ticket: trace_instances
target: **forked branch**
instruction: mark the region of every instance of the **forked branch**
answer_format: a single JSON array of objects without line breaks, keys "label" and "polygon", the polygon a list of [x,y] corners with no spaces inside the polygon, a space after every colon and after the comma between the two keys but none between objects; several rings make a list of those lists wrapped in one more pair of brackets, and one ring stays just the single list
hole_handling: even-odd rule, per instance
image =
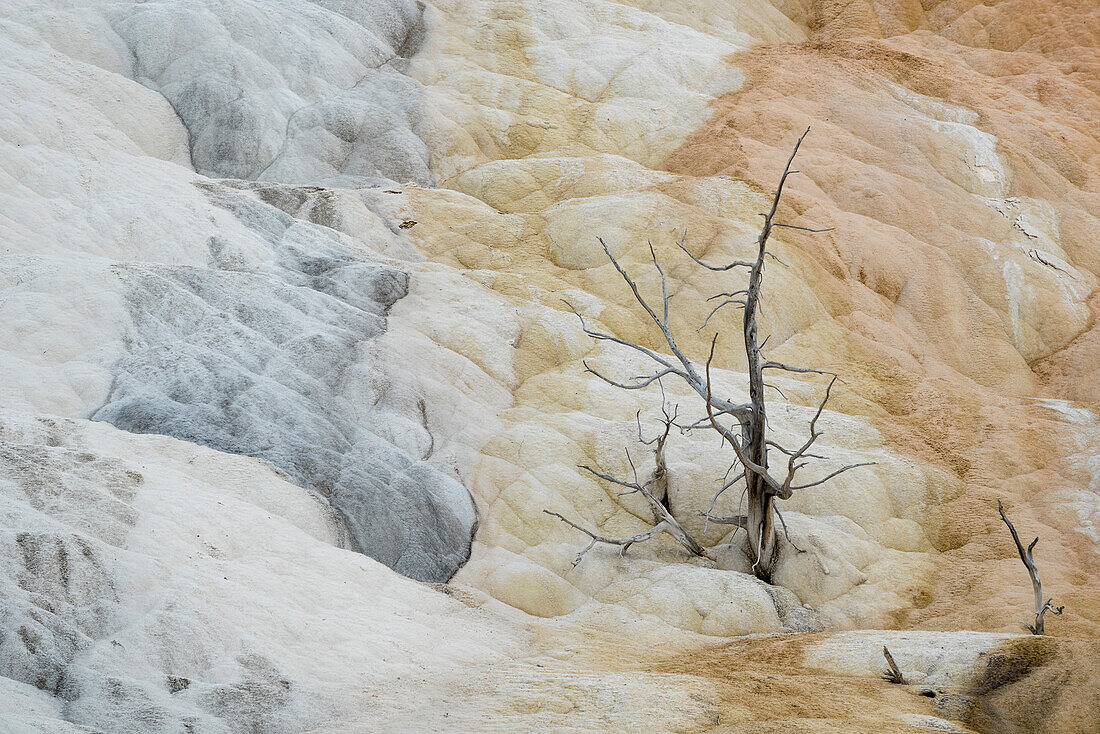
[{"label": "forked branch", "polygon": [[888,669],[884,672],[882,677],[889,682],[896,684],[907,685],[908,683],[887,647],[883,645],[883,653],[887,663]]},{"label": "forked branch", "polygon": [[578,565],[585,554],[598,543],[619,546],[619,553],[622,558],[631,545],[651,539],[666,529],[661,523],[647,531],[628,538],[618,539],[598,535],[575,523],[558,513],[544,509],[544,513],[558,518],[563,522],[589,536],[591,541],[576,557],[572,563],[574,567]]},{"label": "forked branch", "polygon": [[741,472],[735,477],[724,484],[716,493],[712,498],[711,502],[706,512],[699,514],[706,518],[704,526],[704,534],[707,530],[710,522],[714,522],[718,524],[733,524],[744,529],[745,525],[745,517],[740,515],[734,516],[715,516],[711,514],[718,499],[723,493],[737,482],[745,478],[745,473]]},{"label": "forked branch", "polygon": [[[649,348],[592,328],[570,302],[562,301],[578,318],[585,334],[599,341],[606,341],[624,346],[646,355],[658,365],[659,369],[653,374],[636,378],[634,382],[626,382],[612,378],[585,364],[586,371],[613,386],[623,389],[641,389],[668,375],[674,375],[680,378],[701,397],[708,396],[708,388],[692,361],[686,356],[677,344],[669,326],[669,297],[665,274],[651,245],[650,250],[652,261],[660,276],[662,301],[659,314],[642,295],[637,284],[615,257],[603,239],[597,238],[610,262],[630,289],[636,301],[645,311],[650,321],[658,327],[671,354],[672,359]],[[718,413],[743,418],[748,416],[752,409],[750,403],[738,404],[710,395],[709,399]]]},{"label": "forked branch", "polygon": [[[594,339],[624,346],[651,359],[648,373],[629,378],[604,374],[585,362],[585,370],[611,386],[627,390],[642,390],[672,375],[684,381],[703,401],[705,418],[679,427],[684,434],[703,427],[715,430],[736,456],[729,470],[739,467],[741,473],[718,489],[703,515],[708,523],[730,524],[746,530],[753,572],[764,581],[770,580],[777,558],[778,526],[782,526],[784,536],[797,551],[775,502],[790,498],[793,491],[817,486],[850,469],[870,465],[866,462],[844,466],[815,481],[795,485],[795,476],[810,460],[825,458],[810,450],[823,432],[816,427],[838,377],[832,372],[767,360],[763,354],[769,338],[760,339],[758,317],[762,315],[761,302],[762,284],[767,260],[781,262],[768,248],[772,231],[778,228],[808,232],[830,231],[775,221],[788,177],[798,172],[791,167],[809,128],[797,140],[773,194],[754,248],[753,259],[712,265],[685,247],[686,232],[677,245],[692,261],[713,272],[722,273],[745,267],[748,283],[723,287],[723,291],[707,298],[708,311],[697,333],[729,312],[728,305],[740,309],[748,382],[748,403],[735,403],[717,395],[711,373],[719,333],[713,335],[704,370],[697,366],[679,348],[670,325],[669,291],[665,271],[650,243],[650,259],[660,279],[660,304],[653,293],[649,302],[627,269],[617,260],[604,240],[597,238],[608,259],[666,343],[656,350],[591,327],[570,303],[566,305],[579,317],[583,331]],[[783,390],[763,378],[767,369],[832,377],[809,427],[810,435],[801,447],[788,449],[768,439],[769,426],[766,413],[766,390],[773,390],[786,400]],[[621,480],[588,467],[583,467],[594,475],[621,487],[624,494],[641,494],[653,509],[653,529],[629,538],[608,538],[565,521],[588,535],[592,542],[577,558],[598,543],[617,545],[623,552],[632,545],[667,531],[693,555],[711,557],[671,516],[667,500],[667,473],[664,467],[664,444],[676,416],[665,411],[665,432],[648,441],[642,435],[639,415],[639,440],[648,445],[656,444],[657,469],[647,482]],[[732,485],[743,481],[742,499],[748,498],[744,515],[739,502],[734,515],[715,515],[716,502]],[[786,475],[781,482],[769,467],[769,447],[787,455]]]},{"label": "forked branch", "polygon": [[624,488],[620,495],[641,494],[649,506],[652,515],[653,527],[648,531],[626,538],[613,538],[600,535],[581,526],[554,512],[543,510],[547,514],[557,517],[567,524],[589,536],[590,542],[577,556],[573,563],[574,568],[587,552],[599,543],[618,546],[621,557],[633,545],[653,538],[663,532],[671,536],[692,555],[714,560],[714,556],[697,542],[680,524],[671,513],[668,501],[668,474],[665,459],[665,444],[675,422],[676,410],[669,412],[666,403],[662,402],[663,428],[654,438],[646,440],[643,436],[639,413],[637,417],[639,441],[645,445],[655,445],[655,469],[645,483],[639,480],[637,468],[628,450],[626,455],[632,471],[633,481],[626,481],[583,464],[580,468],[601,479]]},{"label": "forked branch", "polygon": [[1001,518],[1008,527],[1011,533],[1021,559],[1027,569],[1033,585],[1034,594],[1035,612],[1033,624],[1023,623],[1024,627],[1034,635],[1044,635],[1044,615],[1048,611],[1056,615],[1062,614],[1065,606],[1053,607],[1051,598],[1044,601],[1041,584],[1033,557],[1033,550],[1039,540],[1037,536],[1025,549],[1013,525],[1008,518],[1000,500],[998,499],[998,508]]},{"label": "forked branch", "polygon": [[737,267],[753,268],[754,263],[750,261],[744,261],[738,260],[725,265],[712,265],[702,260],[695,255],[685,246],[686,232],[678,244],[679,248],[685,252],[693,261],[709,270],[717,272],[725,272]]}]

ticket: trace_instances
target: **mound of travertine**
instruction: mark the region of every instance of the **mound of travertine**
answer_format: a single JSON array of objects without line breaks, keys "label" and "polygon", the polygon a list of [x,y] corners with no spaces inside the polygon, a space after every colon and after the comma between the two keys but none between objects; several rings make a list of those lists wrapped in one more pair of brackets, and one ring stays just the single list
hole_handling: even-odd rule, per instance
[{"label": "mound of travertine", "polygon": [[[0,3],[0,498],[0,727],[20,731],[1091,731],[1100,726],[1094,659],[1100,630],[1100,296],[1100,16],[1088,1],[623,3],[571,0],[540,2],[38,2]],[[660,292],[649,244],[666,269],[677,342],[701,363],[717,330],[715,382],[730,399],[745,399],[738,312],[721,313],[702,331],[710,294],[741,288],[739,276],[702,270],[676,244],[716,262],[748,257],[783,163],[805,127],[811,127],[779,211],[782,222],[830,232],[777,231],[759,318],[769,358],[839,372],[808,482],[843,464],[874,462],[781,502],[790,537],[770,586],[750,575],[742,536],[700,518],[730,465],[711,435],[674,432],[667,449],[670,508],[718,559],[690,559],[668,538],[576,556],[587,540],[544,509],[617,537],[646,529],[646,506],[578,468],[585,463],[620,476],[654,467],[635,420],[651,433],[664,398],[693,420],[702,415],[698,398],[669,382],[664,391],[618,391],[584,369],[630,378],[650,368],[625,349],[587,338],[564,298],[596,328],[659,350],[664,343],[595,239],[600,236],[651,297]],[[798,446],[826,385],[821,377],[777,377],[768,412],[775,440]],[[1019,636],[1032,604],[1029,580],[995,508],[999,498],[1035,550],[1045,588],[1066,613],[1048,619],[1048,640]],[[908,684],[881,681],[888,646]],[[736,513],[736,490],[717,509]]]}]

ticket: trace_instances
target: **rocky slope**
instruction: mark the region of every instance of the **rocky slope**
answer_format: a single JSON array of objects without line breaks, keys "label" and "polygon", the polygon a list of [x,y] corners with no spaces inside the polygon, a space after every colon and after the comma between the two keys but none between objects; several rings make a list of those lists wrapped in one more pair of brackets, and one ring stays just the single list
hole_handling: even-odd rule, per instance
[{"label": "rocky slope", "polygon": [[[1089,0],[780,2],[207,0],[132,2],[4,0],[0,17],[0,545],[0,726],[19,731],[877,731],[1085,731],[1100,726],[1094,656],[1100,636],[1100,296],[1100,14]],[[714,329],[700,331],[710,294],[740,287],[729,275],[701,271],[675,243],[718,261],[747,255],[783,163],[804,128],[812,127],[781,210],[783,222],[830,232],[780,231],[760,319],[770,358],[838,371],[816,477],[841,464],[875,461],[782,503],[791,538],[771,587],[751,577],[738,538],[700,518],[728,465],[707,435],[674,435],[669,445],[669,502],[682,523],[718,549],[718,562],[688,559],[668,538],[633,547],[626,559],[600,547],[572,566],[584,537],[541,511],[548,508],[616,536],[644,530],[645,508],[577,468],[629,469],[623,450],[653,466],[634,419],[651,431],[661,394],[618,391],[585,372],[584,363],[625,378],[648,367],[614,345],[591,342],[562,300],[614,335],[660,349],[662,342],[597,244],[601,236],[650,295],[659,289],[648,242],[667,269],[678,342],[702,362]],[[1036,550],[1045,586],[1067,610],[1047,626],[1056,639],[1017,638],[1032,590],[994,506],[1000,498]],[[780,442],[796,442],[825,387],[820,379],[779,379],[769,418]],[[716,379],[733,399],[745,390],[733,311],[710,322],[722,335]],[[913,686],[878,681],[881,644],[890,645]],[[666,384],[668,401],[699,410],[681,386]]]}]

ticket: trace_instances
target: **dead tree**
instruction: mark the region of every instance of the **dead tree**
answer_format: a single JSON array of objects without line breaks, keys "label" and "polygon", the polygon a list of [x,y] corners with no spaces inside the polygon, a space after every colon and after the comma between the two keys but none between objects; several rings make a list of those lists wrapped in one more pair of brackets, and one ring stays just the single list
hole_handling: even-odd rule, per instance
[{"label": "dead tree", "polygon": [[903,685],[908,685],[908,683],[887,647],[883,645],[883,652],[888,668],[882,675],[883,679],[891,683]]},{"label": "dead tree", "polygon": [[1033,624],[1023,623],[1024,627],[1034,635],[1044,635],[1044,615],[1048,611],[1056,615],[1062,614],[1065,606],[1053,607],[1051,598],[1043,600],[1042,588],[1037,569],[1033,557],[1033,550],[1039,540],[1037,536],[1025,550],[1013,525],[1007,517],[1000,500],[998,500],[998,509],[1002,519],[1009,529],[1018,551],[1021,560],[1027,569],[1033,585],[1035,610],[1034,620]]},{"label": "dead tree", "polygon": [[[722,265],[708,264],[690,252],[681,239],[680,248],[696,263],[714,272],[725,272],[744,267],[749,273],[746,287],[712,296],[708,301],[720,300],[697,331],[702,330],[719,311],[730,305],[743,308],[742,339],[748,366],[749,403],[735,403],[715,393],[711,379],[711,367],[719,335],[714,335],[703,371],[679,349],[670,326],[668,292],[665,274],[650,243],[651,260],[661,279],[661,308],[654,309],[602,239],[598,239],[610,261],[648,317],[660,330],[669,354],[593,329],[569,302],[565,303],[580,320],[584,333],[596,340],[617,344],[645,355],[657,365],[655,373],[628,382],[616,380],[585,365],[586,371],[617,388],[628,390],[644,389],[670,375],[682,380],[702,399],[707,416],[687,428],[709,427],[718,433],[733,452],[735,464],[743,469],[736,479],[721,486],[714,500],[738,480],[745,479],[746,515],[712,516],[714,501],[706,514],[708,521],[731,524],[746,530],[749,538],[747,550],[755,575],[769,582],[777,557],[778,537],[774,520],[783,521],[775,505],[776,499],[789,499],[794,491],[817,486],[843,472],[866,463],[843,466],[819,480],[798,484],[794,477],[810,458],[823,458],[808,452],[822,433],[816,426],[837,379],[836,374],[812,368],[792,366],[763,358],[758,332],[757,316],[766,258],[778,259],[766,248],[774,228],[786,228],[811,232],[829,232],[774,221],[787,178],[796,172],[790,168],[808,129],[796,142],[777,187],[756,243],[756,257],[751,260],[738,260]],[[764,370],[777,370],[795,373],[831,376],[822,401],[809,425],[809,437],[799,449],[786,449],[768,438]],[[787,461],[782,479],[771,473],[769,466],[770,447],[786,455]],[[585,467],[602,478],[647,494],[640,485],[625,483]],[[610,542],[585,530],[595,542]],[[654,536],[645,534],[629,541],[633,543]]]}]

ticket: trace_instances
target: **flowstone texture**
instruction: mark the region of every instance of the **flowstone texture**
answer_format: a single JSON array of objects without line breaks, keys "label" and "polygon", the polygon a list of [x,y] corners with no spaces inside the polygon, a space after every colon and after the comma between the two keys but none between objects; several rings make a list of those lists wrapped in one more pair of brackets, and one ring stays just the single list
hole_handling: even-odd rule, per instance
[{"label": "flowstone texture", "polygon": [[[1019,684],[968,693],[975,667],[999,686],[1003,648],[1031,604],[1029,585],[995,509],[1000,498],[1023,535],[1036,536],[1044,584],[1067,611],[1049,626],[1060,635],[1096,638],[1098,623],[1097,313],[1100,18],[1087,0],[777,2],[697,0],[320,0],[0,0],[0,609],[0,729],[31,732],[758,731],[768,728],[866,733],[983,728],[877,677],[884,643],[909,675],[995,705],[1021,731],[1096,731],[1088,701],[1027,721],[1011,718],[1057,690],[1090,692],[1089,640],[1053,640],[1050,657],[1023,655]],[[587,539],[544,508],[614,537],[646,530],[647,508],[577,468],[584,463],[620,476],[652,469],[652,449],[638,444],[636,419],[651,433],[662,394],[615,389],[585,372],[586,364],[623,380],[650,373],[653,366],[584,336],[564,297],[597,329],[663,351],[663,341],[595,240],[601,236],[651,300],[661,291],[648,242],[666,269],[676,343],[701,362],[719,332],[713,373],[723,395],[745,397],[737,312],[722,311],[701,331],[713,294],[743,287],[736,276],[699,269],[676,244],[717,263],[748,256],[793,140],[811,126],[779,211],[786,228],[773,233],[759,324],[767,358],[838,372],[808,482],[843,464],[875,461],[780,502],[795,548],[784,541],[773,587],[751,576],[743,535],[700,518],[731,462],[706,432],[674,433],[667,450],[670,510],[718,559],[692,559],[665,536],[629,549],[598,547],[572,565]],[[798,447],[825,387],[817,376],[776,376],[767,395],[772,438]],[[664,394],[689,421],[701,418],[698,397],[667,381]],[[736,485],[715,507],[738,515]],[[352,548],[366,551],[436,588],[406,578]],[[824,628],[851,628],[851,636],[788,633]]]},{"label": "flowstone texture", "polygon": [[131,56],[130,77],[164,94],[189,132],[192,165],[196,171],[210,176],[338,186],[358,186],[396,181],[432,184],[427,148],[417,135],[421,102],[420,86],[404,73],[408,58],[417,52],[425,31],[424,4],[415,0],[374,0],[370,2],[254,2],[206,0],[186,3],[168,2],[110,4],[101,11]]},{"label": "flowstone texture", "polygon": [[0,732],[298,732],[326,726],[332,732],[361,725],[378,730],[371,708],[400,709],[391,683],[411,674],[483,665],[511,657],[523,634],[398,574],[371,559],[339,549],[340,524],[323,498],[290,483],[282,473],[257,459],[227,454],[164,436],[130,434],[103,423],[24,415],[0,419],[0,725]]},{"label": "flowstone texture", "polygon": [[[408,275],[392,267],[357,261],[322,228],[299,221],[280,210],[229,188],[210,187],[212,200],[229,210],[271,250],[273,261],[257,269],[248,268],[231,242],[211,237],[212,269],[135,265],[117,267],[132,320],[127,355],[117,363],[110,397],[91,417],[136,433],[161,433],[233,453],[262,457],[289,474],[296,482],[327,495],[347,523],[351,546],[404,574],[424,581],[446,581],[467,558],[477,515],[471,499],[461,483],[424,461],[428,456],[410,456],[372,431],[375,422],[369,407],[381,400],[383,387],[372,371],[371,341],[384,333],[388,309],[407,293]],[[357,401],[346,400],[349,392],[358,392]]]},{"label": "flowstone texture", "polygon": [[[182,168],[189,161],[208,174],[257,178],[270,166],[289,165],[295,180],[355,183],[428,180],[420,142],[394,117],[402,105],[384,91],[402,83],[400,99],[414,105],[411,82],[395,68],[419,46],[423,7],[414,3],[364,5],[224,2],[70,6],[24,5],[5,7],[4,91],[25,104],[4,107],[3,214],[9,221],[0,306],[12,327],[1,341],[12,378],[4,383],[5,407],[106,420],[136,432],[158,432],[271,461],[304,487],[317,488],[338,508],[349,530],[341,541],[419,580],[446,581],[467,558],[478,515],[458,470],[429,455],[428,409],[371,344],[386,330],[386,313],[408,290],[408,268],[380,253],[418,260],[397,229],[363,204],[342,222],[354,235],[339,236],[318,188],[212,181]],[[312,224],[283,211],[313,198]],[[277,130],[272,146],[253,147],[260,130]],[[357,119],[361,127],[324,130]],[[288,110],[306,111],[291,124]]]}]

